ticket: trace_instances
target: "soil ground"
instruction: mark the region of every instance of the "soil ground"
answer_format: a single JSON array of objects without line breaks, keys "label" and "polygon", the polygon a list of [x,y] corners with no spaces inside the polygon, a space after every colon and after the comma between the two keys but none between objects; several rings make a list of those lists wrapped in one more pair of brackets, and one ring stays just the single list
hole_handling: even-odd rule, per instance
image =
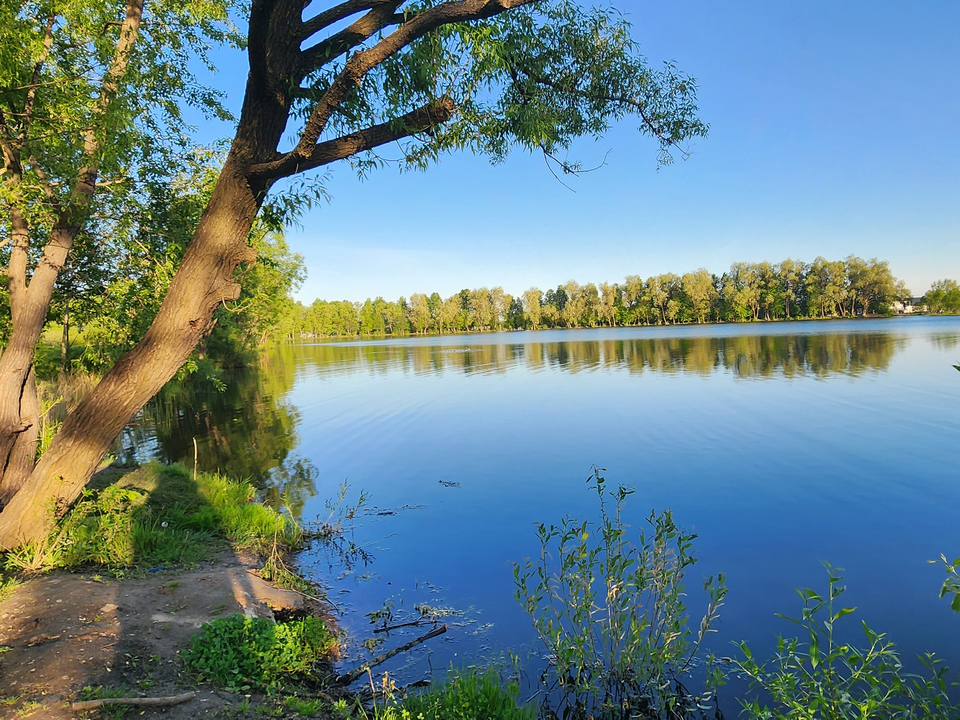
[{"label": "soil ground", "polygon": [[273,618],[273,611],[320,613],[324,610],[298,593],[274,588],[249,571],[257,568],[256,559],[226,552],[191,569],[149,571],[141,578],[118,580],[93,574],[56,573],[30,580],[0,604],[0,718],[51,718],[116,717],[115,710],[77,712],[70,709],[71,702],[92,697],[86,688],[103,688],[127,696],[171,696],[195,689],[196,698],[182,705],[163,708],[129,708],[126,717],[183,719],[215,717],[248,718],[269,716],[298,717],[279,703],[282,698],[234,694],[198,686],[184,670],[177,654],[205,622],[237,612]]}]

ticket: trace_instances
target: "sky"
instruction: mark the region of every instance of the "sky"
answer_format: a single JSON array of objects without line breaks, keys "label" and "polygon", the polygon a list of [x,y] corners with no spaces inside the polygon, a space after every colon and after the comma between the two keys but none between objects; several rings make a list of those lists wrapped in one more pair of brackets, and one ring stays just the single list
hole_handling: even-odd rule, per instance
[{"label": "sky", "polygon": [[[626,276],[690,271],[702,267],[719,274],[736,261],[860,257],[885,259],[914,294],[923,294],[935,279],[960,277],[960,8],[957,0],[926,0],[922,3],[806,0],[717,2],[705,0],[616,0],[651,66],[670,60],[698,81],[700,117],[710,125],[709,137],[693,142],[689,159],[658,169],[656,143],[638,132],[636,120],[623,121],[600,140],[579,140],[568,156],[589,166],[606,161],[600,169],[560,184],[540,156],[518,151],[500,166],[468,153],[446,156],[424,173],[382,169],[361,181],[347,165],[333,166],[326,187],[332,201],[314,206],[286,236],[292,248],[304,256],[308,275],[297,297],[308,304],[315,298],[358,301],[379,295],[392,300],[418,292],[450,295],[464,288],[501,286],[514,296],[533,286],[545,290],[572,279],[582,283],[619,282]],[[239,102],[246,70],[245,59],[238,53],[212,81]]]}]

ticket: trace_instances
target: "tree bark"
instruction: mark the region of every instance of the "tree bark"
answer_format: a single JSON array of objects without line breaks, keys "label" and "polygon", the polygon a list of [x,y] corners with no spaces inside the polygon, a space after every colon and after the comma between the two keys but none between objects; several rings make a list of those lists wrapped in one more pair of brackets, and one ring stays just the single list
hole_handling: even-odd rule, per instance
[{"label": "tree bark", "polygon": [[19,396],[19,415],[23,430],[17,433],[7,459],[7,463],[0,478],[0,504],[5,506],[24,484],[34,467],[39,436],[39,403],[37,397],[34,372],[31,366],[21,388]]},{"label": "tree bark", "polygon": [[69,330],[70,326],[69,305],[64,308],[63,321],[63,325],[61,339],[61,349],[60,372],[61,376],[65,376],[68,372],[70,359],[69,355],[70,351],[70,347]]}]

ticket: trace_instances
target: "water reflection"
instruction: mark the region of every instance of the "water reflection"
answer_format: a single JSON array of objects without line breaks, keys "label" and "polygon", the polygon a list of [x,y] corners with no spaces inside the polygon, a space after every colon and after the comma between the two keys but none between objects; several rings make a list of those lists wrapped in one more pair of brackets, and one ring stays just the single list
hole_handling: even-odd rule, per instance
[{"label": "water reflection", "polygon": [[418,375],[450,372],[496,374],[522,366],[533,372],[552,370],[574,373],[602,370],[625,370],[634,375],[646,372],[710,374],[725,370],[743,378],[775,378],[811,375],[824,377],[833,374],[858,375],[886,370],[897,351],[905,346],[907,339],[887,333],[838,333],[834,334],[750,335],[730,337],[687,337],[635,338],[575,341],[516,343],[505,342],[454,347],[435,345],[394,343],[370,344],[325,344],[299,347],[293,350],[298,362],[321,374],[412,372]]},{"label": "water reflection", "polygon": [[265,359],[263,365],[230,373],[223,378],[225,387],[219,390],[207,382],[171,382],[143,409],[136,422],[127,427],[119,439],[117,451],[121,456],[141,461],[149,457],[164,462],[181,462],[192,469],[195,457],[199,471],[222,472],[232,477],[251,480],[260,488],[267,502],[277,506],[285,503],[297,514],[307,498],[315,496],[316,467],[294,451],[300,441],[296,431],[301,419],[300,410],[284,399],[292,387],[296,367],[284,357]]},{"label": "water reflection", "polygon": [[[124,431],[115,453],[141,460],[151,458],[193,466],[195,447],[198,468],[253,480],[272,504],[287,503],[296,513],[315,492],[316,466],[296,453],[301,412],[287,399],[297,378],[401,374],[425,376],[449,373],[490,375],[519,369],[532,373],[624,372],[636,376],[646,373],[709,375],[726,372],[739,379],[768,379],[844,375],[853,377],[886,371],[896,354],[908,344],[910,336],[888,332],[809,332],[699,336],[630,337],[637,332],[627,329],[588,337],[576,332],[521,333],[455,338],[421,338],[393,341],[282,346],[259,366],[228,375],[222,392],[202,382],[170,383],[143,411],[136,422]],[[958,345],[958,333],[928,334],[929,341],[940,350]]]}]

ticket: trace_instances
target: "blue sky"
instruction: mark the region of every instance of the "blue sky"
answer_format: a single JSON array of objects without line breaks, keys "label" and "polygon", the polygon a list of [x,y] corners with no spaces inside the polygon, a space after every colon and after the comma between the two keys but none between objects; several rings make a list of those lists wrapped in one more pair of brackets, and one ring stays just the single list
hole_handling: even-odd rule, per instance
[{"label": "blue sky", "polygon": [[[670,59],[699,82],[701,117],[712,126],[709,137],[695,142],[691,158],[657,171],[655,143],[639,134],[630,120],[612,129],[602,140],[578,142],[570,156],[589,166],[606,158],[606,166],[569,183],[574,193],[555,180],[540,157],[518,152],[500,167],[468,154],[447,156],[424,174],[381,170],[361,182],[347,166],[334,167],[327,186],[333,201],[314,208],[288,236],[291,246],[305,257],[309,276],[298,296],[307,303],[315,298],[359,300],[379,294],[389,299],[435,290],[446,296],[465,288],[500,285],[514,295],[533,285],[545,290],[571,278],[581,282],[620,281],[627,274],[681,273],[701,267],[720,273],[735,261],[842,258],[850,254],[885,259],[916,295],[940,277],[960,278],[960,6],[955,0],[919,2],[735,2],[622,0],[613,4],[633,22],[635,37],[653,66]],[[237,97],[245,75],[246,61],[238,56],[213,82]]]}]

